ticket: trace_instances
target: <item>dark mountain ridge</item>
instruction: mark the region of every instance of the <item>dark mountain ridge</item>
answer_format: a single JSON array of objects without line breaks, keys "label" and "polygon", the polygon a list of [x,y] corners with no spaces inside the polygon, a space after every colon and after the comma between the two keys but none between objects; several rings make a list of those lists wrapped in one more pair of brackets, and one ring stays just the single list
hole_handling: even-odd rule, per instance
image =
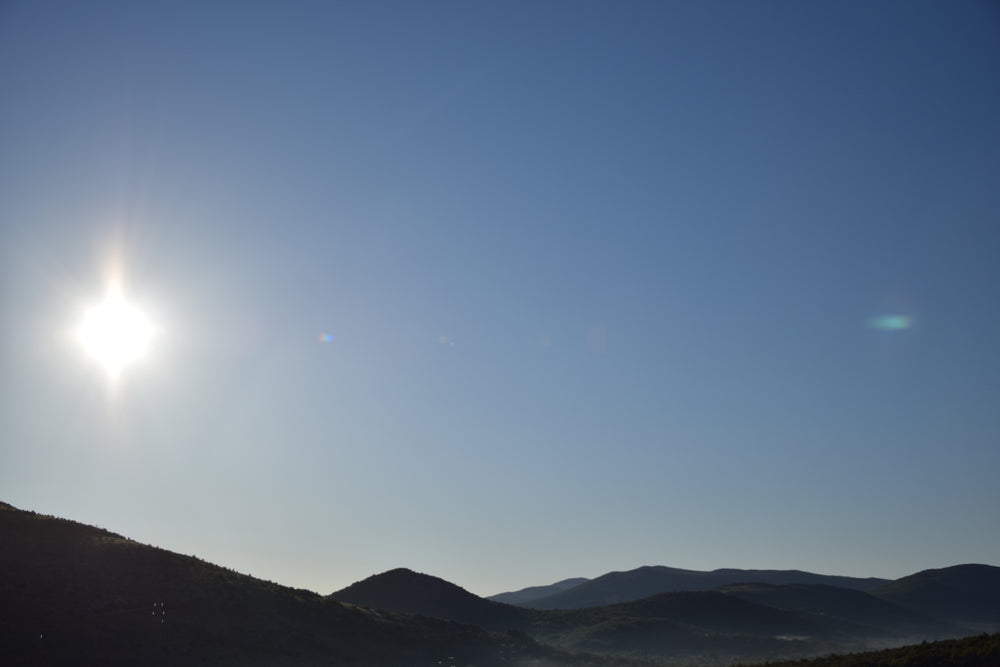
[{"label": "dark mountain ridge", "polygon": [[570,589],[590,580],[582,577],[563,579],[553,584],[542,586],[533,586],[510,592],[501,593],[486,597],[486,599],[507,604],[522,605],[526,602],[544,597]]},{"label": "dark mountain ridge", "polygon": [[703,664],[728,663],[735,655],[746,659],[763,659],[788,655],[803,656],[821,654],[837,648],[857,644],[854,639],[798,613],[772,608],[715,591],[685,591],[661,594],[640,600],[601,607],[540,611],[528,633],[537,639],[567,649],[615,653],[635,653]]},{"label": "dark mountain ridge", "polygon": [[504,604],[479,597],[452,583],[434,576],[418,573],[405,568],[399,568],[366,578],[328,596],[332,599],[374,609],[384,609],[400,613],[414,614],[457,621],[496,630],[525,629],[536,614],[531,610]]},{"label": "dark mountain ridge", "polygon": [[980,564],[964,564],[945,568],[925,570],[885,584],[873,590],[873,594],[883,599],[918,611],[929,616],[975,626],[985,631],[994,632],[1000,629],[1000,567]]},{"label": "dark mountain ridge", "polygon": [[795,570],[756,570],[722,569],[711,571],[698,571],[660,566],[645,566],[629,571],[608,573],[567,590],[542,598],[522,603],[526,607],[538,609],[565,609],[593,607],[639,599],[666,592],[710,590],[726,585],[749,582],[760,582],[774,584],[823,584],[861,590],[868,590],[887,583],[886,579],[848,577],[817,574]]},{"label": "dark mountain ridge", "polygon": [[845,631],[860,636],[889,636],[930,638],[955,635],[960,630],[953,625],[939,621],[863,591],[817,584],[789,584],[779,585],[758,583],[723,586],[716,590],[722,593],[772,607],[800,613],[828,624],[840,622]]},{"label": "dark mountain ridge", "polygon": [[156,547],[144,545],[105,530],[0,504],[0,664],[131,665],[135,664],[234,665],[309,665],[334,662],[342,666],[434,664],[451,656],[455,664],[507,664],[512,654],[541,659],[543,664],[572,664],[576,660],[539,645],[523,635],[496,635],[477,627],[442,620],[367,610],[306,591],[284,587]]},{"label": "dark mountain ridge", "polygon": [[614,615],[642,618],[658,618],[697,628],[702,633],[777,635],[819,635],[823,631],[817,625],[792,612],[771,607],[715,591],[683,591],[660,594],[639,600],[601,608]]}]

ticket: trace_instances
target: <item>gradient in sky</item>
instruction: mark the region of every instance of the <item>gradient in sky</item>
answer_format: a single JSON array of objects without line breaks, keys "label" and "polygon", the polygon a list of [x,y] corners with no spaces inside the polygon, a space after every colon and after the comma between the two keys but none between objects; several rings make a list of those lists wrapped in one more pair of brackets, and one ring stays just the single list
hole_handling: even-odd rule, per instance
[{"label": "gradient in sky", "polygon": [[[0,498],[17,506],[78,520],[274,581],[326,593],[398,565],[441,576],[481,595],[654,563],[689,568],[799,568],[823,573],[891,577],[964,562],[1000,563],[1000,300],[1000,13],[991,2],[752,2],[6,2],[0,8],[0,322]],[[124,293],[158,328],[148,357],[124,371],[113,388],[69,335],[117,270]]]}]

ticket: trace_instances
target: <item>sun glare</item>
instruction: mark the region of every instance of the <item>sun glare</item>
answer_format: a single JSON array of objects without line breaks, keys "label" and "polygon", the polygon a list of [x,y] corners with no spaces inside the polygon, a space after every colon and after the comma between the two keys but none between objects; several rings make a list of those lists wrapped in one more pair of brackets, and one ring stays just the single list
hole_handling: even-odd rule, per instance
[{"label": "sun glare", "polygon": [[77,331],[77,338],[87,355],[100,364],[112,379],[117,378],[125,367],[144,358],[148,351],[155,329],[148,319],[139,309],[127,302],[122,294],[120,286],[111,285],[103,301],[87,310]]}]

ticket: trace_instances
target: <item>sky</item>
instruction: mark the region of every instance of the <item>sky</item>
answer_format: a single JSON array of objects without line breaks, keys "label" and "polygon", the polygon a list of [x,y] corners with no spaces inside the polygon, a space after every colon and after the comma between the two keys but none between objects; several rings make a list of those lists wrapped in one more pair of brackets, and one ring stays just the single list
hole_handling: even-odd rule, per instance
[{"label": "sky", "polygon": [[[263,578],[325,594],[397,566],[439,576],[482,595],[641,566],[769,568],[892,578],[969,561],[1000,565],[1000,115],[1000,10],[992,3],[903,1],[493,2],[50,2],[0,4],[0,501],[75,520]],[[79,343],[77,328],[113,282],[153,327],[146,354],[112,377]]]}]

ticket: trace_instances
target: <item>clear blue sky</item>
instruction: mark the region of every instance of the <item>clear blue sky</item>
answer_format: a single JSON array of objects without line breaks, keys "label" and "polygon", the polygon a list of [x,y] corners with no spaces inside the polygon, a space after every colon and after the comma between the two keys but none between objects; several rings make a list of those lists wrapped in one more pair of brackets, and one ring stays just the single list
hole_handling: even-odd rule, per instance
[{"label": "clear blue sky", "polygon": [[[441,576],[482,595],[653,563],[688,568],[797,568],[832,574],[894,577],[963,562],[1000,563],[1000,9],[978,2],[759,2],[8,2],[0,6],[0,323],[0,498],[17,506],[79,520],[274,581],[326,593],[398,565]],[[118,261],[126,294],[159,328],[148,357],[125,371],[114,391],[68,333],[103,292],[108,264]],[[884,316],[897,316],[895,330],[871,326]]]}]

